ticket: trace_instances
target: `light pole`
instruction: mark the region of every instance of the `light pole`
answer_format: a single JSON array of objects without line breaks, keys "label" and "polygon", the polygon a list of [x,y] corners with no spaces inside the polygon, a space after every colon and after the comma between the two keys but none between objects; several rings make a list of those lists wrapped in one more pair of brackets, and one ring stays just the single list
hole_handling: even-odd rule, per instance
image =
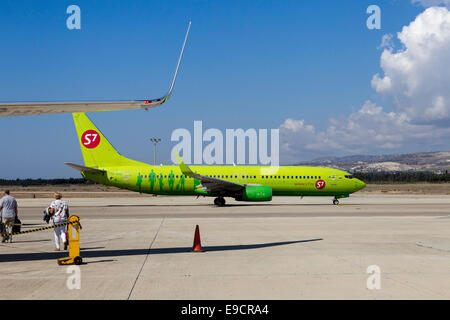
[{"label": "light pole", "polygon": [[159,138],[151,138],[150,141],[153,142],[154,146],[154,164],[156,167],[156,147],[157,143],[161,141],[161,139]]}]

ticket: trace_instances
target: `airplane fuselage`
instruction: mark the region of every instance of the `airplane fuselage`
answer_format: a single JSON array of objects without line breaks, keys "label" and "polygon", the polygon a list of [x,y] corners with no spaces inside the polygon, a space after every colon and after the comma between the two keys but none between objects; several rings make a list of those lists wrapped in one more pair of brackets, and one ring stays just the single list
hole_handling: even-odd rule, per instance
[{"label": "airplane fuselage", "polygon": [[364,188],[365,184],[344,171],[330,168],[291,166],[278,167],[272,166],[221,166],[217,165],[191,166],[186,165],[178,153],[174,153],[179,166],[154,166],[130,159],[120,155],[84,113],[75,113],[73,117],[85,165],[66,163],[70,167],[80,171],[84,177],[102,184],[149,194],[172,195],[199,195],[215,197],[214,204],[222,207],[225,203],[225,197],[231,197],[238,201],[271,201],[273,196],[334,196],[333,204],[339,204],[338,198],[348,197],[352,193]]},{"label": "airplane fuselage", "polygon": [[[344,171],[330,168],[293,166],[276,167],[248,166],[190,166],[191,170],[202,175],[223,180],[245,185],[257,185],[271,187],[273,196],[334,196],[338,198],[347,197],[352,193],[364,188],[365,184]],[[176,195],[194,195],[217,196],[217,193],[206,193],[202,190],[200,181],[183,175],[178,166],[155,166],[142,164],[142,166],[125,166],[98,168],[106,171],[105,175],[91,174],[87,172],[82,172],[86,178],[102,184],[149,194]]]}]

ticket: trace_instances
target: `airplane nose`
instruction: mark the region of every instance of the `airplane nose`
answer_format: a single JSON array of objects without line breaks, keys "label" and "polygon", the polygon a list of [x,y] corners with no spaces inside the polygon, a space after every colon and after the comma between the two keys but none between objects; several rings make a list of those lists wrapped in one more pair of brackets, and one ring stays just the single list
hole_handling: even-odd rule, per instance
[{"label": "airplane nose", "polygon": [[357,191],[358,191],[366,187],[366,184],[362,181],[358,179],[357,183],[356,187],[357,185]]}]

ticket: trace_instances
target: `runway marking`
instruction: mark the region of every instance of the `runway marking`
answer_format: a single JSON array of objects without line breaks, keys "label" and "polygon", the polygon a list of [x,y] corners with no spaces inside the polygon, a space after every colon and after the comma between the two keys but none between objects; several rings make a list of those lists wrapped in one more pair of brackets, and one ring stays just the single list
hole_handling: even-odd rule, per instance
[{"label": "runway marking", "polygon": [[164,217],[161,221],[161,222],[149,247],[145,258],[143,263],[137,276],[135,280],[128,296],[127,300],[130,300],[131,295],[139,278],[144,266],[145,266],[146,263],[150,253],[152,247],[162,226],[165,219]]},{"label": "runway marking", "polygon": [[436,250],[441,251],[450,252],[450,248],[444,248],[431,244],[427,244],[419,242],[417,242],[416,245],[422,247]]}]

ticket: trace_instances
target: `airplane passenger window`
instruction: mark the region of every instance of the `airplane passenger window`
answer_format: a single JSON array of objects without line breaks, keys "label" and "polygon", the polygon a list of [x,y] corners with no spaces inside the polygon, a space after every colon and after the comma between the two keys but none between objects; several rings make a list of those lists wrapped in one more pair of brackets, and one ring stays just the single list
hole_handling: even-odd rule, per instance
[{"label": "airplane passenger window", "polygon": [[256,179],[256,176],[253,177]]},{"label": "airplane passenger window", "polygon": [[289,179],[289,176],[287,176],[287,179]]}]

